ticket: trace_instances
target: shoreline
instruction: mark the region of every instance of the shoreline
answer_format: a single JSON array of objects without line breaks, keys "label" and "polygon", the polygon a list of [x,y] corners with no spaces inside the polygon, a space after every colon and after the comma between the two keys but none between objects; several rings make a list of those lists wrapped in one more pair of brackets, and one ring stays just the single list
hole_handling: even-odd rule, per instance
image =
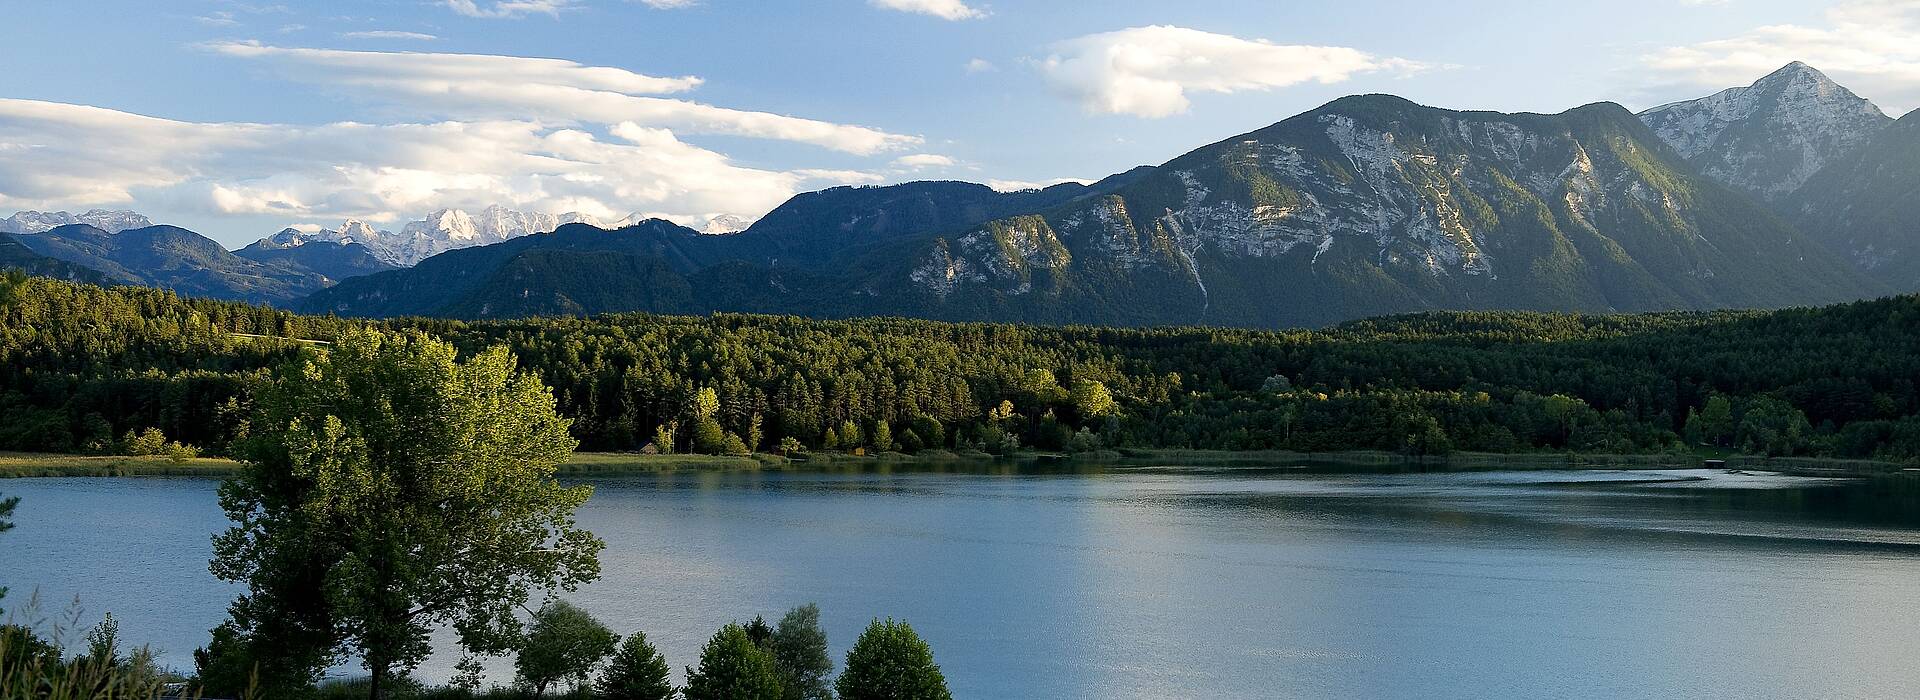
[{"label": "shoreline", "polygon": [[[1354,451],[1321,453],[1168,449],[1128,449],[1076,454],[1028,453],[1006,456],[933,450],[913,455],[894,453],[864,456],[825,452],[792,459],[764,453],[750,456],[674,455],[645,455],[626,453],[581,452],[559,467],[560,476],[622,476],[684,471],[739,471],[868,468],[878,467],[1047,469],[1157,467],[1259,468],[1287,466],[1434,471],[1628,469],[1704,468],[1706,459],[1723,459],[1725,468],[1762,470],[1804,476],[1868,477],[1920,472],[1920,466],[1889,462],[1802,457],[1584,454],[1580,453],[1456,453],[1440,456],[1409,456],[1385,452]],[[222,458],[198,458],[177,462],[165,457],[94,456],[53,453],[0,452],[0,479],[46,477],[147,477],[151,476],[228,477],[238,472],[240,463]]]}]

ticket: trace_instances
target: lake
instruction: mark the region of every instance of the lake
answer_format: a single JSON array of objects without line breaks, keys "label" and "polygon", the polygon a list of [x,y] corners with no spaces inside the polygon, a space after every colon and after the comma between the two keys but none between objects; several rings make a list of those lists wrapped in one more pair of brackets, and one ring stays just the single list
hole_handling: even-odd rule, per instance
[{"label": "lake", "polygon": [[[837,660],[871,618],[904,617],[929,641],[958,698],[1115,698],[1920,697],[1920,498],[1909,480],[1841,481],[1699,470],[1416,473],[1316,473],[1302,468],[1160,468],[684,472],[589,480],[597,489],[580,520],[608,542],[602,580],[569,597],[621,631],[644,629],[678,672],[719,625],[817,601]],[[212,479],[0,479],[0,493],[22,496],[17,529],[0,537],[0,584],[13,587],[4,604],[17,614],[37,588],[43,614],[60,612],[78,595],[84,626],[111,609],[128,640],[153,640],[171,664],[185,667],[236,591],[207,574],[208,536],[224,527]],[[423,677],[443,679],[453,659],[442,655],[420,670]]]}]

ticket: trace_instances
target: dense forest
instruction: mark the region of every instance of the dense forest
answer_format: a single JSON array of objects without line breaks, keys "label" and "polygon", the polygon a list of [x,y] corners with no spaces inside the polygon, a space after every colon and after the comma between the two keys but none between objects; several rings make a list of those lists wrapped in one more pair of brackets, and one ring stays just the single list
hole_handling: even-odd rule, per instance
[{"label": "dense forest", "polygon": [[186,299],[162,290],[100,287],[13,274],[0,281],[0,450],[113,452],[162,436],[219,455],[245,427],[251,386],[351,326],[423,331],[450,341],[465,354],[504,345],[552,388],[584,450],[727,451],[1095,450],[1146,447],[1320,451],[1363,449],[1409,453],[1564,451],[1646,453],[1710,447],[1765,454],[1920,460],[1920,297],[1908,296],[1819,308],[1775,311],[1589,315],[1491,312],[1418,314],[1357,321],[1321,330],[1272,332],[1189,327],[1130,329],[935,322],[887,318],[827,321],[737,314],[685,317],[636,314],[478,322],[412,318],[376,322],[303,315],[239,303]]}]

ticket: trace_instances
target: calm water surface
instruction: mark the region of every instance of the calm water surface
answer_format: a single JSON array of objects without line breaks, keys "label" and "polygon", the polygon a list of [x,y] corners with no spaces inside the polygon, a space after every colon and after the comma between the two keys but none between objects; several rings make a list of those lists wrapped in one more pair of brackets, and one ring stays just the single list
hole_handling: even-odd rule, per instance
[{"label": "calm water surface", "polygon": [[[1300,697],[1920,698],[1920,499],[1899,483],[1814,480],[1717,472],[1498,472],[1410,474],[1315,474],[1301,470],[1152,468],[1050,473],[980,471],[685,473],[601,479],[580,520],[607,541],[603,579],[571,597],[619,630],[644,629],[678,670],[720,624],[817,601],[837,658],[874,616],[904,617],[929,640],[957,696],[965,698]],[[37,588],[43,614],[60,612],[77,595],[85,625],[111,609],[128,639],[157,641],[167,661],[183,667],[236,591],[207,574],[208,536],[224,527],[211,480],[146,478],[0,480],[0,492],[23,497],[16,530],[0,537],[0,584],[13,587],[5,605],[17,614]],[[436,656],[421,675],[443,678],[453,658]]]}]

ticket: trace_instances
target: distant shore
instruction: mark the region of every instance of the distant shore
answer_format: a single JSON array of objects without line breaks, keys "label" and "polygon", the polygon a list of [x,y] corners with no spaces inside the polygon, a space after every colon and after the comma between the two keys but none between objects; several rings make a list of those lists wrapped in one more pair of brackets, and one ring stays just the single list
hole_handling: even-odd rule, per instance
[{"label": "distant shore", "polygon": [[[958,468],[1091,467],[1252,467],[1285,465],[1446,471],[1504,469],[1673,469],[1706,467],[1706,457],[1695,455],[1630,455],[1562,453],[1457,453],[1441,456],[1409,456],[1392,453],[1356,451],[1318,453],[1165,449],[1131,449],[1075,454],[1029,452],[999,457],[984,453],[931,450],[911,455],[892,452],[863,456],[840,453],[819,453],[788,458],[771,454],[736,456],[580,452],[558,469],[562,476],[612,476],[690,470],[742,471],[747,470],[954,467]],[[0,478],[173,476],[224,477],[238,473],[240,463],[222,458],[199,458],[177,461],[164,457],[95,456],[51,453],[0,452]],[[1725,468],[1764,470],[1811,476],[1866,476],[1920,472],[1920,468],[1902,463],[1816,458],[1727,455],[1710,457],[1723,460]]]}]

